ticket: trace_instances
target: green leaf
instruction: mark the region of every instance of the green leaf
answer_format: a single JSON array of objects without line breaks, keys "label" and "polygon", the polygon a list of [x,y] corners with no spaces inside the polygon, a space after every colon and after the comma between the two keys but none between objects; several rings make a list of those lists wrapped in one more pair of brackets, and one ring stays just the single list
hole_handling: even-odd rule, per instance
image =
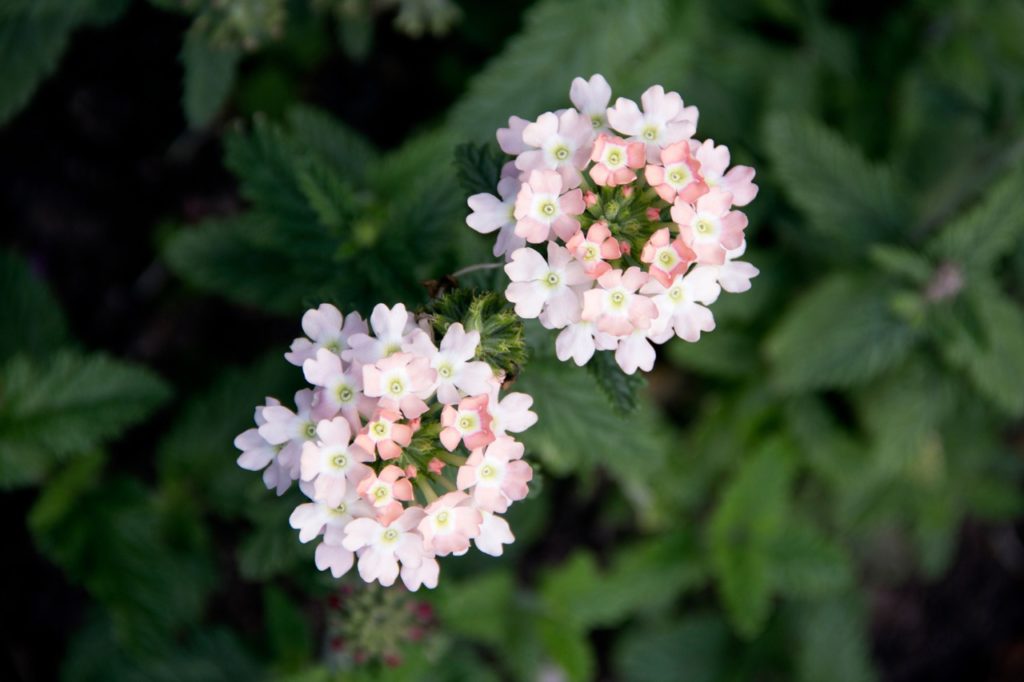
[{"label": "green leaf", "polygon": [[768,118],[766,129],[767,147],[779,185],[805,216],[807,228],[831,241],[835,255],[863,252],[868,246],[880,240],[895,241],[906,236],[908,213],[900,183],[889,168],[871,163],[857,150],[835,133],[812,120],[792,115],[776,114]]},{"label": "green leaf", "polygon": [[729,618],[739,635],[748,639],[758,635],[770,615],[773,582],[772,549],[783,535],[793,474],[789,447],[781,440],[772,440],[762,446],[759,451],[743,463],[725,489],[710,522],[708,537],[711,563],[718,581],[719,592]]},{"label": "green leaf", "polygon": [[40,550],[61,567],[73,580],[82,584],[110,615],[117,640],[137,654],[160,651],[179,629],[198,618],[212,582],[207,557],[195,546],[176,548],[166,541],[155,496],[138,482],[124,478],[100,480],[98,462],[86,457],[66,467],[44,491],[29,514],[28,525]]},{"label": "green leaf", "polygon": [[825,601],[817,601],[802,607],[799,612],[799,648],[797,658],[797,681],[802,682],[818,682],[825,679],[834,682],[870,682],[877,678],[872,668],[868,635],[868,623],[863,608],[854,596]]},{"label": "green leaf", "polygon": [[618,640],[614,655],[614,663],[618,678],[630,682],[676,682],[684,679],[688,682],[715,682],[719,680],[728,657],[730,638],[728,628],[719,615],[709,613],[689,616],[678,622],[645,626],[627,630],[622,638]]},{"label": "green leaf", "polygon": [[869,278],[837,273],[821,281],[794,304],[786,313],[767,341],[766,349],[779,385],[790,390],[846,387],[864,383],[903,360],[918,337],[915,331],[890,310],[893,291]]},{"label": "green leaf", "polygon": [[773,545],[771,563],[772,582],[778,591],[787,596],[817,599],[849,588],[853,583],[854,579],[852,562],[844,547],[824,534],[808,521],[790,520],[783,532]]},{"label": "green leaf", "polygon": [[596,663],[593,649],[585,632],[560,621],[541,617],[536,622],[536,629],[547,653],[572,682],[586,682],[593,679]]},{"label": "green leaf", "polygon": [[980,328],[980,339],[970,328],[960,325],[948,329],[940,340],[940,346],[949,362],[965,371],[977,390],[1008,415],[1019,416],[1024,412],[1024,310],[994,286],[980,283],[964,292],[965,303],[976,317]]},{"label": "green leaf", "polygon": [[584,629],[613,627],[632,615],[647,614],[668,608],[678,596],[701,585],[706,577],[692,539],[677,534],[621,547],[612,565],[605,571],[599,570],[591,554],[580,552],[546,576],[542,582],[540,593],[548,613]]},{"label": "green leaf", "polygon": [[85,453],[117,435],[146,416],[169,396],[170,392],[166,384],[147,369],[100,355],[86,356],[65,352],[44,363],[17,356],[0,369],[0,487],[36,483],[57,463],[69,456]]},{"label": "green leaf", "polygon": [[643,373],[638,372],[631,375],[623,372],[616,362],[613,353],[596,353],[586,367],[596,379],[598,385],[615,408],[624,413],[632,413],[640,403],[639,394],[645,387],[647,383],[646,378]]},{"label": "green leaf", "polygon": [[466,196],[482,193],[496,195],[502,167],[509,158],[504,154],[492,143],[483,144],[465,143],[456,147],[454,153],[457,178]]},{"label": "green leaf", "polygon": [[234,83],[241,54],[238,48],[212,45],[206,35],[196,30],[190,30],[186,34],[180,58],[184,68],[184,86],[183,105],[189,125],[194,128],[201,128],[211,122],[226,102]]},{"label": "green leaf", "polygon": [[668,355],[673,363],[694,372],[718,378],[735,380],[754,374],[760,366],[756,344],[749,334],[729,329],[717,329],[712,333],[702,335],[698,343],[690,343],[680,339],[674,339],[667,345]]},{"label": "green leaf", "polygon": [[41,81],[54,72],[65,49],[74,24],[73,18],[58,13],[40,16],[20,15],[0,21],[0,61],[4,66],[4,84],[0,91],[0,124],[5,123],[28,103]]},{"label": "green leaf", "polygon": [[343,179],[358,185],[366,180],[368,171],[377,159],[377,152],[365,137],[325,112],[309,106],[299,105],[289,111],[287,117],[291,132],[298,144],[316,153],[319,159],[328,164]]},{"label": "green leaf", "polygon": [[934,257],[960,263],[967,268],[985,273],[996,260],[1007,255],[1019,244],[1024,233],[1024,172],[1017,168],[992,187],[976,207],[944,228],[927,247]]},{"label": "green leaf", "polygon": [[289,525],[288,520],[290,514],[305,498],[293,489],[283,497],[265,497],[263,501],[251,506],[249,517],[254,525],[238,548],[237,557],[240,575],[247,580],[261,582],[290,571],[314,570],[313,557],[316,543],[303,544],[299,542],[297,534]]},{"label": "green leaf", "polygon": [[10,251],[0,250],[0,299],[5,302],[0,308],[0,329],[4,330],[0,337],[0,363],[18,353],[28,354],[35,358],[45,357],[67,342],[66,323],[58,303],[45,283],[32,273],[24,259]]},{"label": "green leaf", "polygon": [[468,92],[453,109],[446,126],[464,138],[490,139],[498,125],[505,125],[510,115],[534,116],[545,110],[568,106],[568,87],[575,76],[603,73],[611,78],[616,70],[623,69],[650,48],[652,40],[667,29],[667,3],[662,0],[636,0],[629,2],[610,0],[546,0],[535,5],[526,13],[523,30],[511,39],[500,55],[488,63],[470,82]]},{"label": "green leaf", "polygon": [[446,631],[496,647],[501,647],[509,636],[509,615],[515,610],[513,576],[506,571],[491,571],[452,585],[439,588],[437,605],[439,617]]}]

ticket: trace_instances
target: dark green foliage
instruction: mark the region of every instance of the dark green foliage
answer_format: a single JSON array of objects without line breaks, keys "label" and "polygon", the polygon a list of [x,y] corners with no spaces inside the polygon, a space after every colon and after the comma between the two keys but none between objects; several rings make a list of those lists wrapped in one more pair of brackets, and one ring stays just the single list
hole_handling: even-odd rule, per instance
[{"label": "dark green foliage", "polygon": [[610,401],[617,409],[625,413],[631,412],[639,406],[639,399],[638,395],[646,385],[646,379],[640,371],[631,375],[624,373],[615,361],[613,352],[597,352],[586,366]]},{"label": "dark green foliage", "polygon": [[495,195],[502,167],[509,159],[493,144],[483,144],[465,143],[457,146],[454,153],[457,178],[464,192],[468,196],[480,193],[485,193]]},{"label": "dark green foliage", "polygon": [[237,49],[229,47],[220,47],[212,45],[206,37],[192,30],[186,35],[183,46],[181,56],[185,76],[183,102],[186,117],[191,127],[201,127],[209,123],[225,103],[234,83],[238,63],[241,55]]}]

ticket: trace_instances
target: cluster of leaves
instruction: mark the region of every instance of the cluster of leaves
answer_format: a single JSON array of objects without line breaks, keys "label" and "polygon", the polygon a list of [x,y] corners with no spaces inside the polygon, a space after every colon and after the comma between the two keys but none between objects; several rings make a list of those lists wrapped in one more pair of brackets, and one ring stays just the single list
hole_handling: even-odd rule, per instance
[{"label": "cluster of leaves", "polygon": [[[540,421],[522,437],[538,467],[535,495],[509,513],[517,541],[501,560],[469,556],[444,565],[441,586],[431,594],[444,636],[434,651],[411,656],[399,668],[346,673],[349,680],[533,679],[554,668],[573,681],[605,675],[624,680],[828,679],[857,682],[874,678],[865,608],[867,589],[918,575],[938,578],[948,566],[963,518],[1006,519],[1022,513],[1021,460],[1004,435],[1024,414],[1024,173],[1023,14],[1015,1],[954,0],[938,12],[927,1],[881,10],[868,32],[842,27],[825,0],[633,0],[540,0],[500,55],[483,67],[440,125],[383,154],[326,114],[303,106],[279,121],[258,119],[226,136],[226,161],[249,205],[245,212],[178,229],[163,246],[165,263],[190,286],[292,320],[306,307],[326,300],[366,314],[378,300],[428,306],[428,287],[462,266],[490,262],[489,241],[466,229],[464,195],[492,189],[503,159],[488,142],[511,113],[528,117],[563,105],[571,78],[602,71],[620,94],[634,96],[656,81],[701,107],[701,128],[732,148],[735,161],[757,166],[761,195],[751,207],[750,258],[762,271],[751,292],[716,303],[717,329],[696,344],[672,341],[650,388],[599,362],[585,370],[554,359],[549,331],[526,325],[526,363],[515,388],[532,394]],[[116,362],[66,354],[62,321],[37,315],[22,337],[0,339],[0,477],[11,485],[48,481],[29,522],[40,545],[102,605],[71,646],[68,679],[234,679],[263,670],[297,682],[335,678],[314,635],[328,585],[285,522],[298,492],[274,499],[250,473],[238,471],[230,444],[265,394],[286,397],[296,376],[274,347],[266,361],[229,370],[203,393],[181,404],[176,424],[156,448],[156,487],[103,473],[103,454],[88,455],[162,391]],[[503,340],[499,292],[478,307],[432,308],[438,329],[457,319],[477,324],[486,337]],[[20,298],[3,315],[57,309],[40,288],[14,284]],[[215,616],[205,606],[228,595],[264,607],[254,615]],[[457,279],[462,288],[501,292],[501,270],[478,269]],[[12,260],[0,285],[29,275]],[[134,411],[103,407],[126,394]],[[243,531],[236,547],[225,528]]]}]

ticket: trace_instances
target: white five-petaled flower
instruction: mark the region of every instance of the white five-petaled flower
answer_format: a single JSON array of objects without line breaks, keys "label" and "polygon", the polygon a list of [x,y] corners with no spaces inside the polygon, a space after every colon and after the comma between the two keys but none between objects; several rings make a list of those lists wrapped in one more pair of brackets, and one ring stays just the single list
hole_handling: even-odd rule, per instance
[{"label": "white five-petaled flower", "polygon": [[348,421],[341,417],[322,421],[316,427],[317,441],[304,443],[301,460],[301,479],[313,482],[313,499],[335,507],[341,504],[350,485],[355,486],[373,472],[365,463],[374,460],[374,456],[352,442],[352,434]]},{"label": "white five-petaled flower", "polygon": [[429,355],[430,365],[436,372],[436,389],[438,401],[445,404],[455,404],[464,396],[478,395],[486,392],[493,372],[486,362],[472,360],[480,344],[480,334],[477,330],[466,331],[460,322],[450,325],[440,343],[440,348]]},{"label": "white five-petaled flower", "polygon": [[570,89],[570,99],[577,110],[589,120],[595,133],[607,131],[607,110],[612,94],[611,88],[606,79],[600,74],[595,74],[588,80],[578,77],[573,80]]},{"label": "white five-petaled flower", "polygon": [[355,334],[366,334],[368,330],[366,323],[356,311],[345,316],[334,306],[325,302],[317,308],[306,311],[302,318],[302,328],[306,336],[295,339],[285,357],[291,364],[301,367],[306,359],[314,358],[319,349],[324,348],[340,356],[348,350],[348,339]]},{"label": "white five-petaled flower", "polygon": [[497,188],[498,196],[486,193],[474,194],[468,198],[468,204],[472,212],[466,219],[467,224],[473,229],[483,234],[499,231],[493,250],[494,255],[507,257],[515,250],[524,246],[527,240],[515,233],[516,224],[515,209],[516,198],[521,186],[520,180],[516,177],[504,177],[499,180]]},{"label": "white five-petaled flower", "polygon": [[666,92],[662,86],[656,85],[647,89],[641,97],[642,112],[635,102],[619,97],[614,108],[608,110],[608,120],[611,127],[622,134],[630,136],[645,143],[647,150],[647,160],[652,163],[657,163],[662,148],[684,139],[691,138],[696,131],[698,116],[697,108],[693,106],[685,107],[682,99],[677,92]]},{"label": "white five-petaled flower", "polygon": [[543,316],[542,322],[555,328],[563,326],[579,314],[580,306],[579,295],[574,287],[588,285],[591,281],[580,264],[567,249],[549,241],[547,248],[548,260],[544,259],[538,252],[530,248],[520,249],[513,253],[512,261],[504,267],[512,282],[506,289],[506,298],[514,304],[517,315],[528,319]]},{"label": "white five-petaled flower", "polygon": [[515,161],[516,167],[528,177],[531,171],[546,169],[558,172],[567,188],[577,187],[580,182],[580,172],[585,166],[590,155],[594,133],[591,121],[572,108],[557,114],[549,112],[542,114],[536,121],[523,128],[522,139],[529,149],[518,155]]},{"label": "white five-petaled flower", "polygon": [[399,560],[404,566],[418,567],[428,555],[424,547],[422,535],[415,530],[424,516],[423,508],[409,508],[388,524],[383,524],[372,518],[355,519],[346,526],[342,544],[345,549],[359,553],[358,570],[363,580],[367,582],[377,581],[384,587],[393,585],[399,574]]},{"label": "white five-petaled flower", "polygon": [[659,311],[657,320],[649,335],[651,339],[657,343],[663,343],[674,336],[678,336],[686,341],[695,342],[699,340],[701,332],[709,332],[716,328],[712,313],[706,306],[712,304],[718,297],[721,289],[717,281],[717,274],[715,266],[698,266],[686,275],[679,275],[667,287],[653,278],[640,291],[651,296]]}]

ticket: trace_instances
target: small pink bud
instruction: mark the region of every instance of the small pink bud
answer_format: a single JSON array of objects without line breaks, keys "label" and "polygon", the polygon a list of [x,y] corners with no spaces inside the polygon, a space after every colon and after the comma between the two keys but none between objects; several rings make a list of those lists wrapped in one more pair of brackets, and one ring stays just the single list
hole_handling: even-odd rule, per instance
[{"label": "small pink bud", "polygon": [[445,466],[445,463],[435,457],[428,464],[428,468],[432,473],[440,475]]},{"label": "small pink bud", "polygon": [[406,477],[411,479],[416,477],[418,471],[415,465],[409,464],[404,470]]},{"label": "small pink bud", "polygon": [[631,251],[631,247],[628,241],[624,240],[620,242],[620,250],[625,254],[629,254]]},{"label": "small pink bud", "polygon": [[408,424],[414,432],[419,430],[421,426],[421,419],[422,418],[419,417],[409,420]]},{"label": "small pink bud", "polygon": [[654,207],[647,208],[646,214],[647,218],[652,222],[660,221],[660,210]]},{"label": "small pink bud", "polygon": [[632,196],[634,189],[632,185],[626,185],[621,188],[621,192],[624,197],[628,198]]},{"label": "small pink bud", "polygon": [[598,196],[593,192],[589,191],[584,194],[584,202],[588,207],[593,206],[598,203]]}]

